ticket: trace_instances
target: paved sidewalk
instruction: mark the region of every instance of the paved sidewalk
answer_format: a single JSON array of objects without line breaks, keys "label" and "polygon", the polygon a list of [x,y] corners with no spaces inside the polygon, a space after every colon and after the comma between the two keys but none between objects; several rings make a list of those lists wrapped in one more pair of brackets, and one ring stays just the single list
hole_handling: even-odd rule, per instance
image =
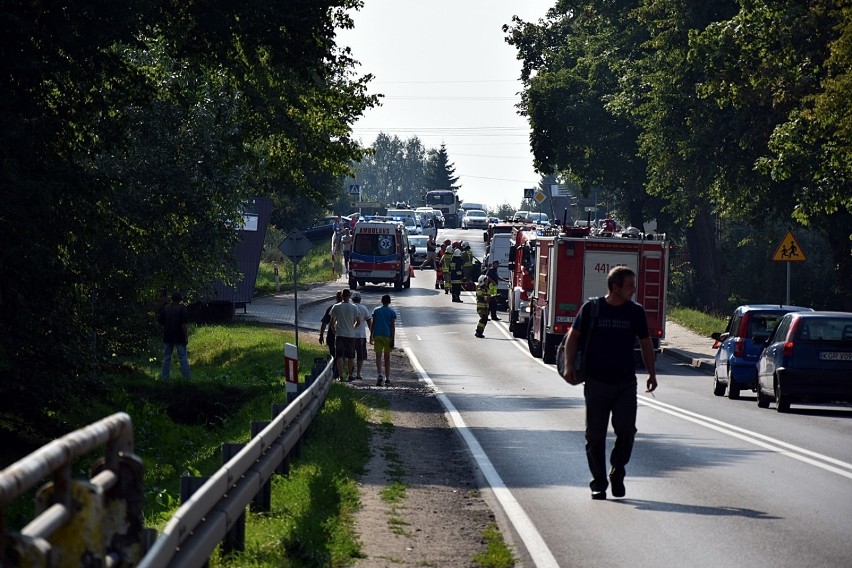
[{"label": "paved sidewalk", "polygon": [[[303,318],[303,311],[310,306],[332,302],[337,292],[347,286],[346,278],[341,278],[337,281],[325,283],[313,287],[308,290],[300,290],[297,295],[291,292],[256,298],[247,306],[245,314],[237,311],[236,320],[258,321],[276,325],[291,327],[295,325],[296,301],[298,302],[300,329],[319,330],[319,322]],[[661,345],[663,354],[689,365],[703,372],[713,374],[715,351],[712,347],[713,340],[692,331],[671,321],[666,322],[666,336]]]},{"label": "paved sidewalk", "polygon": [[687,364],[703,372],[712,374],[714,369],[714,362],[716,351],[713,347],[714,340],[696,333],[668,319],[666,325],[666,338],[661,342],[662,353]]}]

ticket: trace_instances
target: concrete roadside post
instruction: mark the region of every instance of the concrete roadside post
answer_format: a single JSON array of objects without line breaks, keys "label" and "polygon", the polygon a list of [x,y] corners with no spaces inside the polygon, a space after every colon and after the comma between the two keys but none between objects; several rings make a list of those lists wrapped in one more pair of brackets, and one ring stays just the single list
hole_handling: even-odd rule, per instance
[{"label": "concrete roadside post", "polygon": [[286,384],[287,401],[289,405],[298,395],[298,384],[299,380],[298,369],[298,350],[297,346],[289,343],[285,343],[284,348],[284,372]]}]

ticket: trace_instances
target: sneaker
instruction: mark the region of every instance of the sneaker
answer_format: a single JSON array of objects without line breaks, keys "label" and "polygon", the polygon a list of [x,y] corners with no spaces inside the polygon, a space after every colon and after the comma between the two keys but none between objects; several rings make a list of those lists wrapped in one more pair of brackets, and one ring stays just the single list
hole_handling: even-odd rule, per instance
[{"label": "sneaker", "polygon": [[390,380],[386,378],[384,381],[384,386],[391,386],[391,382]]},{"label": "sneaker", "polygon": [[592,500],[606,500],[607,496],[605,491],[592,491],[591,496]]},{"label": "sneaker", "polygon": [[486,337],[483,335],[485,334],[478,333],[474,333],[475,337],[482,338]]},{"label": "sneaker", "polygon": [[614,472],[610,472],[610,486],[612,493],[613,497],[620,498],[625,497],[626,493],[626,489],[624,483],[624,474],[618,475]]},{"label": "sneaker", "polygon": [[347,382],[353,382],[355,380],[353,376],[351,375],[350,375],[347,380]]},{"label": "sneaker", "polygon": [[494,321],[501,321],[501,318],[494,316],[496,317],[491,317],[491,320]]},{"label": "sneaker", "polygon": [[376,386],[382,386],[384,379],[383,375],[379,374],[378,377],[377,381]]},{"label": "sneaker", "polygon": [[363,380],[364,379],[360,376],[356,376],[355,379],[359,381]]}]

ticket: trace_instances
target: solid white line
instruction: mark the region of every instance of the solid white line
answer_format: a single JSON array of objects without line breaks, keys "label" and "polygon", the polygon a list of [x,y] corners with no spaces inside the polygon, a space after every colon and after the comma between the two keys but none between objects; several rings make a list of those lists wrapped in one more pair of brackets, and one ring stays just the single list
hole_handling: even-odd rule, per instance
[{"label": "solid white line", "polygon": [[535,566],[546,568],[558,568],[558,563],[532,521],[525,512],[501,478],[485,452],[467,426],[460,414],[449,399],[432,381],[411,350],[406,347],[405,351],[423,381],[435,392],[437,397],[441,402],[455,427],[466,443],[474,459],[501,505],[510,521],[524,543],[530,555]]},{"label": "solid white line", "polygon": [[[833,473],[852,479],[852,464],[755,432],[665,403],[650,397],[638,395],[639,403],[669,414],[755,445]],[[541,359],[533,357],[521,340],[510,335],[507,327],[498,327],[523,354],[556,374],[555,366],[543,363]]]}]

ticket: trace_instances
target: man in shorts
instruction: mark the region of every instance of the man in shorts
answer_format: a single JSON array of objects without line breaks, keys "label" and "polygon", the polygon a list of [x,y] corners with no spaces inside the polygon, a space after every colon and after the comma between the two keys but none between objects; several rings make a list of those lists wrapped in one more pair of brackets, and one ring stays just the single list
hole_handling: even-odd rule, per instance
[{"label": "man in shorts", "polygon": [[[375,308],[370,321],[370,344],[375,344],[376,358],[376,364],[378,375],[376,386],[390,386],[390,355],[394,345],[396,312],[388,306],[391,302],[391,297],[386,294],[381,297],[382,306]],[[384,361],[384,374],[382,374],[382,361]]]},{"label": "man in shorts", "polygon": [[[350,289],[343,289],[342,294],[342,301],[332,307],[330,311],[331,325],[335,333],[335,351],[341,380],[345,377],[349,377],[349,381],[353,380],[353,372],[356,344],[358,336],[358,327],[363,323],[358,308],[349,301],[351,294]],[[349,371],[344,374],[344,370]]]},{"label": "man in shorts", "polygon": [[361,372],[364,362],[367,357],[367,328],[370,324],[371,320],[371,315],[368,309],[361,302],[361,294],[356,291],[352,293],[352,301],[358,309],[362,319],[366,324],[358,325],[358,338],[356,344],[356,379],[361,381]]},{"label": "man in shorts", "polygon": [[333,361],[333,378],[338,379],[340,378],[338,365],[335,356],[335,337],[333,329],[330,324],[331,320],[330,312],[332,307],[342,301],[342,291],[337,291],[336,296],[335,303],[329,306],[326,310],[321,320],[321,326],[319,334],[319,343],[323,344],[325,339],[330,356]]}]

